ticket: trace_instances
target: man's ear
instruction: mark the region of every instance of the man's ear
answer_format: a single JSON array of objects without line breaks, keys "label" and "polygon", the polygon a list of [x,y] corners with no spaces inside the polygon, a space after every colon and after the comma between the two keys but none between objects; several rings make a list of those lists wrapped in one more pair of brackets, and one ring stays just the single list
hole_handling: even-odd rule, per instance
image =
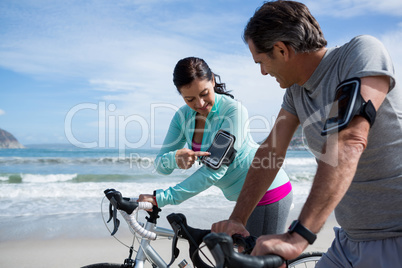
[{"label": "man's ear", "polygon": [[290,54],[289,47],[283,42],[279,41],[274,44],[274,55],[275,53],[277,57],[278,56],[288,58]]}]

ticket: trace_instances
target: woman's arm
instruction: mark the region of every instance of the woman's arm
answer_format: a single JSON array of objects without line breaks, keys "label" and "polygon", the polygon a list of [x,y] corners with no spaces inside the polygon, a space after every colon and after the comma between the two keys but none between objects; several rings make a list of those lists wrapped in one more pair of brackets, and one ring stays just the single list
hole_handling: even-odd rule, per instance
[{"label": "woman's arm", "polygon": [[156,190],[156,200],[159,206],[162,207],[169,204],[173,205],[177,205],[207,189],[213,185],[221,178],[225,175],[228,168],[228,165],[222,165],[218,170],[214,170],[205,166],[201,167],[183,181],[174,186],[170,187],[165,190],[160,189]]}]

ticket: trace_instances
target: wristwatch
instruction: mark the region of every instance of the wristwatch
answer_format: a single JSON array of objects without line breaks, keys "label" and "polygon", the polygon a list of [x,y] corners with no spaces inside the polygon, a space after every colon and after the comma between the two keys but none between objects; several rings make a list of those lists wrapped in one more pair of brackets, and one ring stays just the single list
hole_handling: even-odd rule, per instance
[{"label": "wristwatch", "polygon": [[288,233],[292,233],[295,232],[297,233],[307,240],[310,245],[313,244],[317,237],[317,235],[312,232],[304,226],[303,226],[299,220],[294,220],[290,226],[288,230]]}]

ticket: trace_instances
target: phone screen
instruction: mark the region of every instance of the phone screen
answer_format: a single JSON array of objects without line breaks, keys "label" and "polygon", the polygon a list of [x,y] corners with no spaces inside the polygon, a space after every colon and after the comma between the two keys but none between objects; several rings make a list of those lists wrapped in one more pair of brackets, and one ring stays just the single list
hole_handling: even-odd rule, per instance
[{"label": "phone screen", "polygon": [[222,134],[218,135],[214,142],[213,146],[209,149],[209,152],[212,154],[207,158],[209,158],[211,162],[218,163],[222,158],[224,155],[227,149],[230,145],[231,143],[231,139]]},{"label": "phone screen", "polygon": [[328,131],[339,128],[348,123],[349,118],[352,112],[356,98],[357,92],[357,88],[359,85],[355,82],[351,81],[342,85],[338,89],[336,93],[336,100],[333,104],[324,127],[324,130]]},{"label": "phone screen", "polygon": [[332,124],[328,127],[332,127],[332,125],[340,124],[344,122],[346,120],[347,116],[348,108],[350,105],[350,103],[354,88],[352,84],[348,84],[338,90],[336,97],[337,100],[331,108],[331,110],[329,114],[330,121],[327,123]]}]

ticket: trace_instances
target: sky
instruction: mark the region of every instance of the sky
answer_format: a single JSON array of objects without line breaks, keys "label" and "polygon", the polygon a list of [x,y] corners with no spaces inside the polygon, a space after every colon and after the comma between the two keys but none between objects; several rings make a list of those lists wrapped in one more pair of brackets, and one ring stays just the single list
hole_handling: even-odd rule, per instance
[{"label": "sky", "polygon": [[[268,135],[282,102],[284,91],[271,76],[262,76],[242,38],[243,27],[263,1],[221,0],[192,1],[186,0],[40,0],[1,0],[0,5],[0,128],[9,131],[23,144],[70,143],[80,147],[97,148],[125,146],[131,148],[158,148],[162,143],[173,114],[184,102],[172,83],[173,69],[178,60],[190,56],[202,57],[215,73],[219,74],[229,90],[249,111],[251,133],[258,142]],[[320,24],[329,47],[341,46],[355,36],[363,34],[373,35],[384,43],[394,61],[397,76],[402,82],[402,1],[398,0],[312,0],[304,2]]]}]

